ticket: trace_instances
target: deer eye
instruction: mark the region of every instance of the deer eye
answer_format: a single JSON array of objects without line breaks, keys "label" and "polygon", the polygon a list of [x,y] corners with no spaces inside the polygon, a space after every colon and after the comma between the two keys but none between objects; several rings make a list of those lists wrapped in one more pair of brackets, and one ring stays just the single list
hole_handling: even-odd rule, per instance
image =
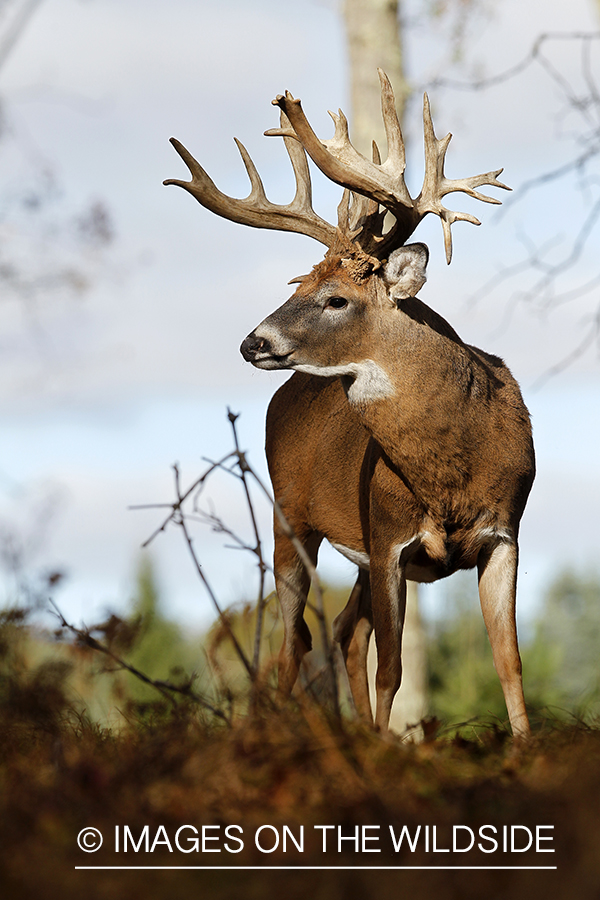
[{"label": "deer eye", "polygon": [[345,298],[341,297],[332,297],[328,299],[325,308],[342,309],[347,306],[348,302]]}]

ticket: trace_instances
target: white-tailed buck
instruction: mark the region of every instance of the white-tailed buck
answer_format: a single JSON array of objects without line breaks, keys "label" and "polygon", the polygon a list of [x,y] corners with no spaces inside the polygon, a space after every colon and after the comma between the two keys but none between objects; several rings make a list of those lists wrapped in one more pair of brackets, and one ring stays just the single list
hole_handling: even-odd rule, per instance
[{"label": "white-tailed buck", "polygon": [[[500,170],[455,181],[444,176],[444,160],[450,137],[436,139],[426,95],[424,101],[425,176],[421,193],[413,199],[405,186],[405,148],[388,79],[380,72],[388,157],[383,163],[375,144],[372,163],[352,147],[344,114],[334,115],[335,135],[327,141],[316,137],[298,101],[288,93],[273,101],[281,110],[281,127],[265,133],[283,137],[296,176],[296,195],[289,205],[276,205],[267,200],[260,178],[245,148],[237,142],[253,188],[248,198],[239,201],[221,193],[198,163],[178,141],[172,142],[192,174],[191,182],[165,181],[181,186],[212,212],[245,225],[298,232],[315,238],[328,248],[325,258],[301,279],[293,296],[266,319],[241,343],[242,356],[260,369],[294,369],[294,375],[275,393],[267,415],[266,449],[275,495],[290,524],[314,562],[323,538],[360,567],[357,582],[346,607],[334,623],[334,635],[341,645],[357,710],[371,719],[366,672],[367,645],[374,626],[378,657],[376,726],[385,731],[401,677],[401,646],[407,579],[429,583],[463,569],[477,567],[482,610],[514,735],[523,737],[530,732],[523,694],[515,618],[519,524],[534,477],[534,454],[529,416],[516,382],[501,359],[465,344],[445,320],[415,296],[426,280],[427,246],[405,243],[426,213],[441,217],[448,263],[451,257],[451,224],[460,219],[479,224],[473,215],[446,210],[441,201],[446,194],[459,191],[486,202],[499,203],[475,190],[484,184],[502,188]],[[279,660],[279,686],[290,692],[312,639],[303,617],[309,580],[297,553],[275,519],[275,572],[286,632]],[[307,154],[327,177],[345,188],[335,227],[313,211]],[[393,224],[386,229],[386,213],[392,213]]]}]

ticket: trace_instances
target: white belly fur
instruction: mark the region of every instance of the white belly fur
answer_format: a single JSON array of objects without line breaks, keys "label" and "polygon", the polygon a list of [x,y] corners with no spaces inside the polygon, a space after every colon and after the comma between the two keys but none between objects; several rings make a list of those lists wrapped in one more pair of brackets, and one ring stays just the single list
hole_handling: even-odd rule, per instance
[{"label": "white belly fur", "polygon": [[367,553],[354,550],[343,545],[332,542],[332,546],[347,559],[361,568],[367,570],[370,568],[370,559]]}]

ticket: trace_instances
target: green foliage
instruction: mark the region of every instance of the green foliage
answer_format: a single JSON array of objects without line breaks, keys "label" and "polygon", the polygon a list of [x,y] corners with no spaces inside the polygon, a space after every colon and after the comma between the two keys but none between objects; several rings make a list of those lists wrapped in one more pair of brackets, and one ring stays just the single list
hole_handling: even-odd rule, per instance
[{"label": "green foliage", "polygon": [[[533,638],[521,642],[525,694],[528,706],[535,717],[536,711],[565,719],[574,717],[588,723],[600,715],[600,578],[595,573],[581,574],[566,569],[557,575],[546,591],[533,624]],[[431,624],[428,645],[430,713],[448,724],[488,715],[506,721],[506,710],[477,598],[476,582],[470,572],[448,582],[448,608],[445,616]]]},{"label": "green foliage", "polygon": [[[40,701],[54,723],[66,703],[93,721],[118,727],[128,707],[138,717],[152,717],[181,699],[181,695],[162,692],[121,667],[121,659],[151,679],[192,688],[212,704],[237,716],[246,714],[250,681],[230,638],[232,630],[248,659],[252,659],[257,611],[251,602],[235,605],[203,635],[187,634],[164,614],[151,561],[146,557],[140,564],[130,613],[125,619],[114,616],[91,630],[114,656],[98,654],[84,640],[55,644],[40,632],[28,628],[21,613],[5,613],[0,623],[0,706],[20,709],[26,719]],[[597,659],[600,642],[600,577],[565,570],[550,584],[530,629],[531,637],[521,643],[526,700],[535,724],[536,714],[591,723],[600,716],[600,666]],[[445,614],[428,625],[429,713],[451,729],[467,721],[506,723],[506,710],[481,614],[473,573],[465,573],[448,581]],[[262,632],[259,684],[276,686],[276,659],[284,634],[278,605],[274,595],[267,601]],[[317,618],[308,606],[306,615],[313,637],[313,652],[307,656],[302,675],[305,686],[317,697],[325,663]],[[328,628],[347,600],[349,588],[326,588],[324,598]]]},{"label": "green foliage", "polygon": [[507,716],[503,695],[493,664],[491,650],[482,617],[477,596],[476,581],[472,573],[461,573],[448,583],[448,604],[445,616],[429,626],[428,657],[430,701],[430,713],[446,724],[463,722],[475,717],[492,717],[503,722]]},{"label": "green foliage", "polygon": [[581,574],[567,568],[556,577],[547,590],[541,609],[536,619],[533,640],[524,648],[523,661],[526,678],[526,691],[530,704],[551,707],[556,714],[563,717],[570,714],[587,721],[600,714],[600,577],[594,573]]},{"label": "green foliage", "polygon": [[[130,623],[134,632],[130,649],[125,655],[127,662],[151,678],[171,681],[178,683],[188,680],[190,676],[203,662],[204,657],[199,636],[186,637],[179,626],[165,616],[162,610],[154,569],[150,557],[144,557],[140,562],[137,575],[135,595],[132,604]],[[156,700],[157,690],[126,672],[126,690],[135,700],[146,702]]]},{"label": "green foliage", "polygon": [[[587,722],[600,715],[600,663],[598,659],[600,644],[600,578],[565,570],[549,586],[530,630],[533,636],[528,640],[521,639],[525,695],[534,722],[541,715],[566,719],[574,717]],[[493,664],[492,655],[479,604],[476,578],[472,571],[456,575],[447,582],[447,601],[444,615],[428,625],[429,713],[449,727],[473,720],[507,724],[507,713],[501,686]],[[244,681],[245,674],[235,655],[227,631],[217,622],[206,637],[209,659],[222,686],[226,684],[235,692]],[[284,634],[276,598],[272,597],[267,605],[263,633],[262,665],[277,655]],[[255,628],[255,611],[251,603],[228,611],[228,620],[245,650],[250,653]],[[307,609],[307,616],[313,636],[314,652],[306,659],[309,679],[323,664],[318,625],[313,614]],[[329,626],[348,598],[349,588],[326,588],[324,598]]]}]

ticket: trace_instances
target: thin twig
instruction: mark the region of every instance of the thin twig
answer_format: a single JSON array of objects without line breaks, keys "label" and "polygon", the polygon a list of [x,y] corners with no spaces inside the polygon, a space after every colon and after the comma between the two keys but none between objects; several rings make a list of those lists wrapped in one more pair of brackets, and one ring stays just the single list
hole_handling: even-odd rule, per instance
[{"label": "thin twig", "polygon": [[253,503],[246,475],[251,471],[245,456],[240,449],[236,425],[237,416],[228,407],[228,418],[231,425],[236,451],[238,455],[238,461],[247,504],[255,537],[256,545],[253,551],[257,557],[259,573],[259,592],[257,602],[257,611],[254,641],[253,668],[256,673],[259,669],[261,640],[265,606],[265,580],[266,568],[263,558],[261,541]]},{"label": "thin twig", "polygon": [[180,515],[173,521],[181,527],[186,543],[197,573],[205,588],[218,614],[220,620],[227,631],[234,647],[251,680],[254,681],[256,673],[238,641],[228,620],[203,570],[193,546],[193,542],[186,524],[186,519],[181,509],[182,502],[191,492],[187,491],[185,495],[181,495],[179,480],[179,468],[174,466],[176,493],[178,501],[175,505]]},{"label": "thin twig", "polygon": [[432,87],[450,87],[454,89],[477,91],[486,89],[511,80],[521,74],[540,57],[542,46],[552,40],[563,41],[581,40],[589,42],[600,39],[600,32],[545,32],[538,36],[528,53],[520,62],[495,75],[485,77],[468,81],[463,81],[443,77],[435,79],[432,83]]},{"label": "thin twig", "polygon": [[208,710],[228,724],[232,724],[223,711],[209,703],[205,698],[193,691],[189,685],[181,686],[168,681],[152,678],[125,660],[100,641],[93,637],[87,629],[80,629],[68,622],[63,615],[56,603],[51,598],[50,603],[54,609],[56,615],[60,622],[62,628],[68,630],[77,637],[79,641],[92,649],[109,657],[121,668],[129,672],[144,683],[154,688],[176,707],[176,703],[172,694],[177,693],[182,695]]},{"label": "thin twig", "polygon": [[[561,290],[566,274],[575,270],[591,244],[591,235],[596,233],[600,216],[600,201],[597,197],[598,178],[598,163],[600,159],[600,91],[594,69],[596,57],[591,54],[600,40],[600,31],[547,32],[540,34],[520,61],[493,75],[467,81],[447,78],[437,78],[431,86],[457,90],[482,91],[518,78],[534,65],[539,66],[558,93],[562,107],[559,120],[564,121],[568,114],[574,113],[576,131],[569,135],[574,146],[570,153],[571,158],[542,173],[526,179],[503,206],[498,215],[504,216],[531,193],[573,175],[588,207],[561,260],[556,262],[556,253],[547,245],[543,248],[532,247],[528,258],[521,262],[505,267],[468,300],[469,305],[487,295],[502,283],[528,270],[538,271],[530,287],[515,294],[515,301],[535,303],[541,308],[553,308],[592,292],[600,281],[600,273],[595,265],[591,273],[579,278],[580,284]],[[575,348],[542,375],[536,383],[538,387],[550,377],[561,372],[584,354],[597,338],[600,301],[595,312],[595,321]],[[581,81],[577,83],[566,75],[552,50],[558,44],[572,44],[579,53],[578,65]]]},{"label": "thin twig", "polygon": [[582,341],[566,356],[557,363],[545,371],[534,383],[531,389],[532,391],[540,389],[548,380],[565,370],[589,348],[597,339],[600,332],[600,308],[594,317],[594,319]]},{"label": "thin twig", "polygon": [[162,523],[150,536],[142,545],[143,550],[161,533],[165,531],[168,524],[174,520],[174,518],[180,510],[183,503],[194,491],[201,487],[211,473],[216,469],[222,466],[225,461],[235,456],[235,452],[230,452],[218,462],[212,463],[208,468],[174,504],[155,504],[133,505],[128,507],[128,509],[135,510],[153,508],[170,508],[171,512]]}]

